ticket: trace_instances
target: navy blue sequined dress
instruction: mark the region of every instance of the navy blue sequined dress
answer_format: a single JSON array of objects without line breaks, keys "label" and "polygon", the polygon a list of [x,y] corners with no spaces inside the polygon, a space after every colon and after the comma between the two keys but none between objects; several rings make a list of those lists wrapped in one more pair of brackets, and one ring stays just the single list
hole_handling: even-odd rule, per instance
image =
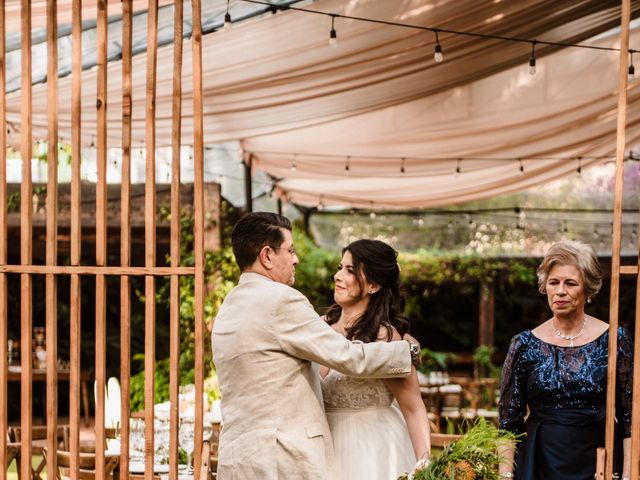
[{"label": "navy blue sequined dress", "polygon": [[[500,400],[500,428],[516,433],[526,433],[517,448],[515,478],[519,480],[590,480],[594,478],[596,462],[596,448],[604,445],[604,427],[607,383],[608,331],[585,345],[573,347],[556,346],[540,340],[529,329],[513,337],[503,369]],[[618,328],[618,354],[616,388],[616,419],[617,455],[619,464],[622,454],[621,439],[630,436],[631,420],[633,349],[631,336],[625,328]]]}]

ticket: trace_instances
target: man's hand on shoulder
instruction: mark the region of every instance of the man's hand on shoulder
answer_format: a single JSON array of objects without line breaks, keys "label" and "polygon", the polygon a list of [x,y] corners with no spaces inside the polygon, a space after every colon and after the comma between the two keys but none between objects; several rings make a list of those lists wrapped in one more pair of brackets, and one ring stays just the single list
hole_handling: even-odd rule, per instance
[{"label": "man's hand on shoulder", "polygon": [[403,339],[409,343],[412,362],[414,366],[418,367],[421,363],[421,354],[420,356],[421,347],[419,343],[415,338],[408,334],[403,335]]}]

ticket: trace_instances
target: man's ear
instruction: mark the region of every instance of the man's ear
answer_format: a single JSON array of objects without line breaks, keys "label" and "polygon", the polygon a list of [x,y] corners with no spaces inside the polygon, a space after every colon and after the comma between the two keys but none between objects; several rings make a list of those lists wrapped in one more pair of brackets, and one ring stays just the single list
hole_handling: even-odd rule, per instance
[{"label": "man's ear", "polygon": [[260,262],[265,269],[269,270],[273,269],[274,265],[273,266],[272,256],[274,255],[274,251],[266,244],[260,251],[258,258]]}]

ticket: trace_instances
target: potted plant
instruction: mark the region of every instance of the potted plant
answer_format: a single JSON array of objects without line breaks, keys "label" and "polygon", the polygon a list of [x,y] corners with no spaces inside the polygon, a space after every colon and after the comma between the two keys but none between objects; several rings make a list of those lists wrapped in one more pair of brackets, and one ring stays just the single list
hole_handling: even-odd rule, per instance
[{"label": "potted plant", "polygon": [[499,447],[509,442],[516,442],[517,436],[513,433],[502,431],[482,418],[478,418],[467,432],[459,439],[446,446],[440,455],[434,458],[428,466],[414,475],[406,474],[402,476],[397,480],[499,480],[498,466],[502,462],[502,457],[499,452]]}]

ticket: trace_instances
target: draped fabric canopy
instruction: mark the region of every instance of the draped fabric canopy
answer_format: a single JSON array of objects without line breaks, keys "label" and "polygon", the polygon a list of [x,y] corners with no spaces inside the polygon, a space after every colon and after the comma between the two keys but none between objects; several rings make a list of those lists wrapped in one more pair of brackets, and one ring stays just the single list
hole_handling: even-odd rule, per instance
[{"label": "draped fabric canopy", "polygon": [[[434,63],[434,32],[336,17],[338,48],[328,46],[331,17],[289,10],[262,15],[237,23],[230,32],[216,31],[203,36],[204,143],[239,140],[250,164],[274,177],[276,193],[292,202],[306,206],[341,205],[371,208],[423,208],[471,200],[527,188],[614,157],[619,52],[535,44],[536,75],[527,73],[532,44],[439,32],[445,61]],[[444,29],[542,41],[610,47],[618,46],[619,2],[608,0],[583,0],[568,2],[533,0],[521,2],[462,0],[320,0],[293,5],[329,13]],[[173,48],[170,44],[159,48],[157,91],[157,145],[165,145],[171,140],[172,63]],[[108,141],[111,148],[121,146],[122,66],[117,59],[108,65]],[[136,147],[144,143],[145,120],[146,54],[134,55],[133,82],[133,139]],[[96,139],[95,91],[97,82],[95,70],[86,70],[82,78],[82,140],[88,146]],[[192,76],[190,40],[184,39],[182,144],[192,144]],[[59,81],[59,121],[61,138],[68,141],[71,134],[71,78],[66,76]],[[46,83],[33,86],[34,136],[46,138]],[[632,146],[640,135],[640,87],[630,85],[627,139]],[[11,143],[19,143],[21,95],[19,90],[6,96]],[[223,16],[226,2],[218,0],[209,4],[210,11]],[[8,24],[19,25],[19,10],[8,8]],[[634,21],[630,47],[640,44],[640,29]],[[60,22],[67,18],[62,12],[70,7],[70,1],[59,1]],[[248,2],[233,0],[231,9],[247,8]],[[632,3],[632,18],[640,15],[640,2]],[[43,8],[44,0],[32,1],[34,13]],[[95,2],[84,2],[84,9],[95,12]]]}]

